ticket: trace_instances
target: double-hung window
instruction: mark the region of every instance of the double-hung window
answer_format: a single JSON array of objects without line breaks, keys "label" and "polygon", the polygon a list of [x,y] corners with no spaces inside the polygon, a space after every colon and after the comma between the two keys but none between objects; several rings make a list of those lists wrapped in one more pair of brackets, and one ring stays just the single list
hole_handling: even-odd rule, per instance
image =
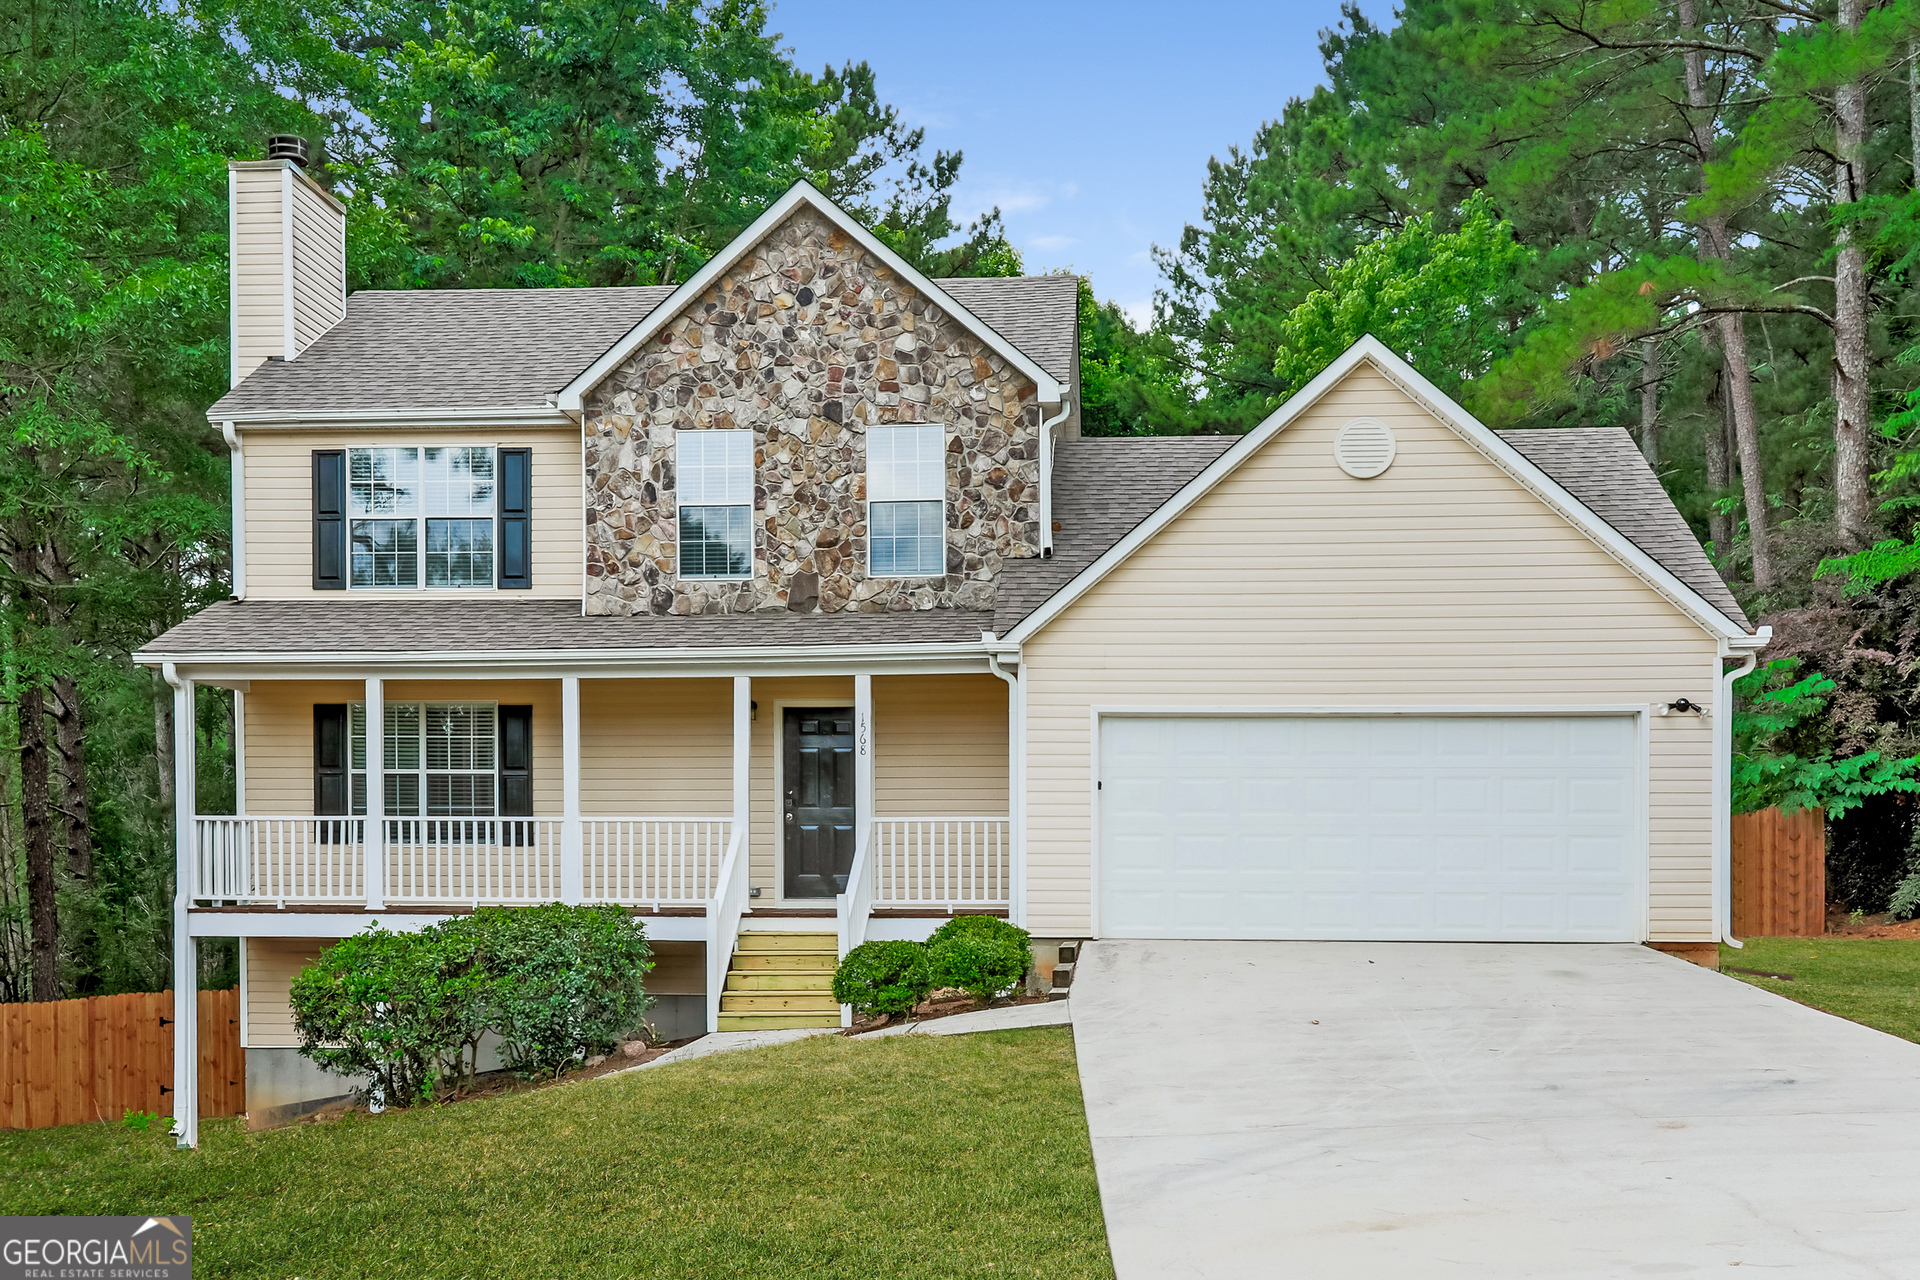
[{"label": "double-hung window", "polygon": [[348,449],[347,503],[350,549],[351,588],[490,587],[495,584],[496,451],[487,446],[419,447]]},{"label": "double-hung window", "polygon": [[870,574],[877,577],[935,577],[945,573],[945,451],[942,425],[872,426],[867,433]]},{"label": "double-hung window", "polygon": [[[385,814],[391,817],[490,817],[499,812],[498,723],[495,703],[416,703],[390,702],[385,705],[383,736]],[[352,810],[356,816],[367,813],[367,772],[365,703],[353,703],[348,708]]]},{"label": "double-hung window", "polygon": [[753,574],[753,432],[745,430],[697,430],[676,432],[676,496],[678,508],[679,575],[684,578],[747,578]]}]

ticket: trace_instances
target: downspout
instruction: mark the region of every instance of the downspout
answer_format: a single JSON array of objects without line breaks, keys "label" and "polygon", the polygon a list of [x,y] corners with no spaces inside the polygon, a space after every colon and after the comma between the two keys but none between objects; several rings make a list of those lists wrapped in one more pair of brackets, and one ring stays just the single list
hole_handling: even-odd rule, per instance
[{"label": "downspout", "polygon": [[1713,860],[1715,934],[1717,939],[1738,950],[1744,945],[1731,934],[1731,783],[1733,736],[1734,683],[1757,666],[1758,652],[1771,638],[1770,628],[1762,628],[1740,652],[1723,643],[1720,659],[1740,657],[1740,665],[1723,671],[1713,713],[1714,839]]},{"label": "downspout", "polygon": [[246,587],[245,574],[246,559],[245,530],[245,480],[243,446],[239,433],[231,420],[220,423],[223,437],[230,451],[230,503],[232,516],[231,539],[231,594],[233,599],[244,600]]},{"label": "downspout", "polygon": [[[1004,652],[989,650],[986,656],[990,672],[1007,683],[1009,698],[1009,814],[1011,837],[1010,859],[1009,918],[1011,923],[1024,928],[1027,919],[1026,812],[1026,710],[1024,681],[1003,663],[1004,656],[1010,656],[1016,666],[1020,661],[1019,650],[1015,648]],[[988,644],[995,642],[990,632],[982,636]]]},{"label": "downspout", "polygon": [[1058,415],[1042,422],[1039,433],[1040,445],[1040,544],[1042,557],[1050,557],[1053,552],[1053,507],[1052,498],[1054,446],[1053,431],[1068,419],[1071,412],[1070,398],[1063,392]]},{"label": "downspout", "polygon": [[162,663],[161,674],[174,693],[174,714],[176,883],[173,907],[173,1132],[179,1147],[198,1147],[198,980],[197,947],[190,933],[189,908],[193,889],[195,790],[193,682],[180,676],[173,661]]}]

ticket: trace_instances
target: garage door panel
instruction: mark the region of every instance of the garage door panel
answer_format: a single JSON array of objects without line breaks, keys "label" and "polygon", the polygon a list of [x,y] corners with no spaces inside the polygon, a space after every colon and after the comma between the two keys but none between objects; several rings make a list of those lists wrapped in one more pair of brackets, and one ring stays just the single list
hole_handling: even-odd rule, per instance
[{"label": "garage door panel", "polygon": [[1101,931],[1111,936],[1361,938],[1630,941],[1636,937],[1644,838],[1639,799],[1639,737],[1632,717],[1113,717],[1101,722]]}]

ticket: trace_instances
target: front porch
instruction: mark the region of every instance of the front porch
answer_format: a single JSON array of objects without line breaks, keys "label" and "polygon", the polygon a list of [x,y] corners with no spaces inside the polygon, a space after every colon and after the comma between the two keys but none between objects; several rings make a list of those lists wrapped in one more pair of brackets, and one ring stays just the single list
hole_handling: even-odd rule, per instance
[{"label": "front porch", "polygon": [[[240,814],[193,814],[187,833],[189,932],[196,936],[323,938],[354,932],[375,920],[400,929],[474,907],[555,902],[616,904],[646,918],[652,938],[701,947],[707,1029],[718,1026],[729,966],[743,929],[827,933],[840,956],[869,936],[922,937],[952,913],[1014,913],[1019,863],[1009,800],[1012,752],[1008,684],[988,673],[936,672],[923,674],[430,680],[393,678],[225,680],[236,691]],[[433,813],[451,795],[486,813]],[[193,794],[191,754],[179,766],[183,794]]]}]

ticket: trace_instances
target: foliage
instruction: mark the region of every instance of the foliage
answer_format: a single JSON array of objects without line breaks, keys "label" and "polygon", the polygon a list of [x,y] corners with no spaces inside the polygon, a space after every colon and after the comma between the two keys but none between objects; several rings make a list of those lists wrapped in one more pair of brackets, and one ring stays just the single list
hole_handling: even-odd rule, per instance
[{"label": "foliage", "polygon": [[370,1094],[389,1104],[404,1106],[441,1097],[471,1079],[481,1037],[490,1030],[501,1035],[503,1061],[524,1074],[551,1074],[637,1028],[650,1001],[642,988],[651,957],[642,925],[615,907],[553,905],[525,908],[488,908],[414,932],[396,933],[376,927],[333,944],[295,978],[289,994],[303,1054],[327,1070],[368,1080]]},{"label": "foliage", "polygon": [[0,1214],[115,1213],[131,1205],[192,1205],[196,1220],[195,1265],[207,1275],[562,1276],[607,1280],[641,1277],[753,1277],[757,1280],[875,1280],[955,1274],[1084,1278],[1113,1276],[1069,1028],[1042,1028],[947,1037],[907,1036],[867,1043],[828,1036],[567,1086],[482,1098],[451,1107],[248,1133],[243,1120],[203,1119],[201,1149],[183,1155],[168,1136],[96,1124],[7,1133],[0,1145]]},{"label": "foliage", "polygon": [[568,906],[557,903],[529,908],[484,908],[446,928],[470,936],[486,980],[484,1020],[500,1034],[502,1064],[524,1075],[554,1075],[590,1054],[604,1052],[642,1025],[643,1015],[653,1002],[644,992],[644,978],[653,965],[643,925],[614,905]]},{"label": "foliage", "polygon": [[905,1014],[924,999],[933,986],[926,948],[918,943],[894,940],[865,942],[850,951],[838,964],[831,988],[836,1002],[850,1005],[862,1017]]},{"label": "foliage", "polygon": [[155,1113],[130,1109],[124,1111],[123,1124],[126,1128],[137,1131],[144,1132],[149,1130],[154,1120],[158,1118]]},{"label": "foliage", "polygon": [[956,916],[936,930],[927,942],[927,960],[935,987],[954,987],[966,991],[981,1007],[1019,987],[1031,965],[1030,934],[995,916]]},{"label": "foliage", "polygon": [[437,926],[402,934],[376,926],[328,947],[291,981],[290,1000],[301,1053],[328,1071],[365,1080],[371,1096],[388,1105],[405,1106],[434,1099],[448,1085],[470,1074],[478,1042],[487,1026],[486,975],[474,931]]},{"label": "foliage", "polygon": [[1775,806],[1789,813],[1805,808],[1824,807],[1830,819],[1839,819],[1871,798],[1894,793],[1920,793],[1920,757],[1885,759],[1877,750],[1835,760],[1830,750],[1808,748],[1795,741],[1797,731],[1821,711],[1837,683],[1817,671],[1795,680],[1798,659],[1774,659],[1735,682],[1736,695],[1748,701],[1745,710],[1735,710],[1732,782],[1734,811],[1749,812]]},{"label": "foliage", "polygon": [[1282,321],[1273,374],[1289,392],[1299,389],[1361,337],[1371,334],[1453,396],[1511,350],[1539,305],[1522,283],[1534,254],[1513,241],[1511,223],[1498,219],[1486,197],[1476,194],[1463,203],[1459,229],[1442,232],[1431,214],[1412,217],[1402,227],[1358,246],[1352,255],[1332,271],[1325,286],[1309,293]]},{"label": "foliage", "polygon": [[1183,359],[1163,327],[1139,331],[1115,302],[1097,303],[1089,278],[1078,278],[1078,320],[1081,349],[1080,366],[1081,432],[1087,436],[1132,436],[1186,433],[1209,425],[1205,407],[1196,402]]}]

